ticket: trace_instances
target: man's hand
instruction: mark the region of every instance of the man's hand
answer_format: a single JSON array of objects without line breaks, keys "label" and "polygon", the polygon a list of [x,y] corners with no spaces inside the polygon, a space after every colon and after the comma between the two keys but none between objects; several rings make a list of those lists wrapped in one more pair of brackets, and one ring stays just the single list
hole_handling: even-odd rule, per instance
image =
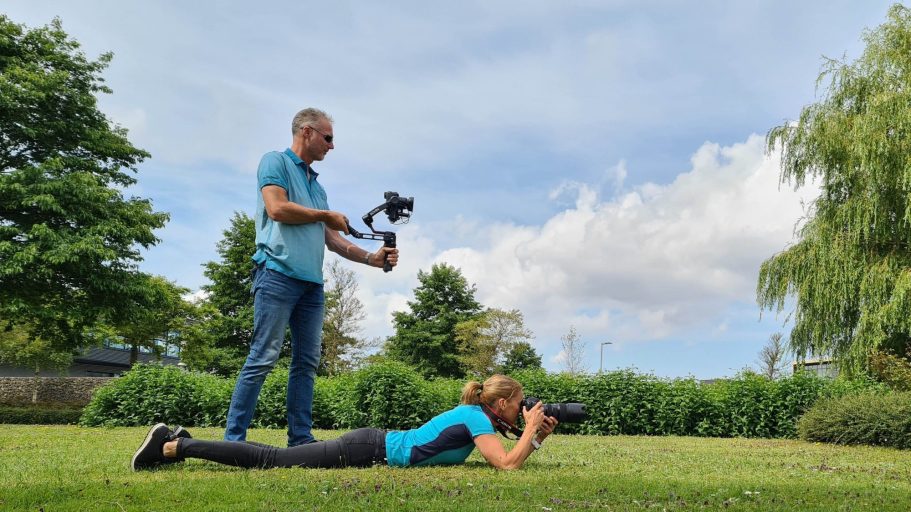
[{"label": "man's hand", "polygon": [[336,231],[342,231],[345,235],[349,234],[347,217],[339,212],[328,210],[323,212],[324,217],[323,221],[329,229]]},{"label": "man's hand", "polygon": [[398,249],[384,246],[371,255],[368,264],[375,267],[383,267],[385,262],[388,261],[393,268],[397,265],[398,255]]}]

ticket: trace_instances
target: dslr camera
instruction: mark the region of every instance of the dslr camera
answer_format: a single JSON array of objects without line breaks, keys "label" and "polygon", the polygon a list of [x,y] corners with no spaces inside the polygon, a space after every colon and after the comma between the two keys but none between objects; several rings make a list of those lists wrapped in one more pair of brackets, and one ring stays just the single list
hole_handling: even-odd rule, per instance
[{"label": "dslr camera", "polygon": [[[543,404],[543,412],[545,416],[554,417],[559,423],[580,423],[588,417],[585,404],[577,403],[553,403],[549,404]],[[530,409],[541,400],[535,397],[525,397],[520,405],[526,409]]]}]

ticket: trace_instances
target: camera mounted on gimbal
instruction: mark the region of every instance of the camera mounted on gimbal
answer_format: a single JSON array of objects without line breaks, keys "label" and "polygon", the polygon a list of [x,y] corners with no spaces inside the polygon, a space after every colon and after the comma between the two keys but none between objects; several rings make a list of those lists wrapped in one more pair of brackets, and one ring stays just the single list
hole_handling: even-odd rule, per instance
[{"label": "camera mounted on gimbal", "polygon": [[[410,219],[413,209],[414,197],[401,197],[397,192],[387,191],[384,195],[385,202],[374,208],[362,217],[363,221],[373,233],[362,233],[347,225],[350,236],[360,239],[375,240],[382,240],[385,247],[396,247],[396,233],[389,231],[378,231],[373,226],[373,217],[384,211],[390,223],[394,225],[407,223]],[[386,261],[383,266],[384,272],[391,272],[392,266]]]}]

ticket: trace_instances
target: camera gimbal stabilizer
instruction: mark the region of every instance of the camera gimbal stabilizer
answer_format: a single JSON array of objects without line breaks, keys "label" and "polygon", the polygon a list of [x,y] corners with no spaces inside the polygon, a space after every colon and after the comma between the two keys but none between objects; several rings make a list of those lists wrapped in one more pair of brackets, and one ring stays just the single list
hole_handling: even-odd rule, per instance
[{"label": "camera gimbal stabilizer", "polygon": [[[372,226],[374,217],[384,210],[391,224],[402,224],[407,223],[413,211],[413,197],[400,197],[397,192],[387,191],[384,195],[385,202],[374,208],[362,217],[363,222],[369,227],[372,233],[362,233],[347,225],[350,236],[360,239],[375,240],[382,240],[385,247],[396,247],[396,233],[389,231],[378,231]],[[392,266],[386,261],[383,268],[385,272],[391,272]]]}]

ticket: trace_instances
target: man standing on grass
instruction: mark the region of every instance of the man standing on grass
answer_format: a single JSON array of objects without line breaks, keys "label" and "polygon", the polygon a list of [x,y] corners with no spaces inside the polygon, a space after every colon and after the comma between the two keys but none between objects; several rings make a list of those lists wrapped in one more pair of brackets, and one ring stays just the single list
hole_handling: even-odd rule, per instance
[{"label": "man standing on grass", "polygon": [[285,329],[291,327],[291,360],[287,392],[288,447],[312,442],[312,405],[315,376],[319,361],[324,308],[323,275],[324,247],[350,260],[381,268],[386,260],[394,267],[397,263],[397,249],[384,247],[372,254],[343,238],[338,231],[348,234],[347,219],[343,214],[329,210],[326,192],[317,180],[318,175],[310,166],[315,161],[321,161],[334,146],[332,120],[325,112],[308,107],[293,117],[291,147],[282,152],[269,152],[262,157],[258,170],[258,201],[256,215],[256,251],[253,257],[255,265],[252,289],[254,301],[254,328],[249,355],[238,377],[231,401],[224,440],[244,442],[264,380],[276,363],[284,341]]}]

